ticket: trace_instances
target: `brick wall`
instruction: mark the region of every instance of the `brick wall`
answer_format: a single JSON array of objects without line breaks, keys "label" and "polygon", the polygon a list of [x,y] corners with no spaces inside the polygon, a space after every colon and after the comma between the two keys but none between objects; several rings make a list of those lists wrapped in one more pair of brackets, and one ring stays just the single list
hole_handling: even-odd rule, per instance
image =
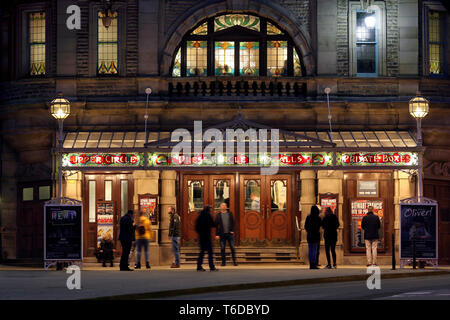
[{"label": "brick wall", "polygon": [[184,13],[189,10],[200,2],[197,0],[167,0],[165,6],[165,12],[164,10],[165,18],[165,24],[164,29],[166,34],[178,18]]},{"label": "brick wall", "polygon": [[311,0],[280,0],[280,4],[289,10],[290,12],[305,29],[308,32],[310,32],[310,23],[311,19],[310,18]]}]

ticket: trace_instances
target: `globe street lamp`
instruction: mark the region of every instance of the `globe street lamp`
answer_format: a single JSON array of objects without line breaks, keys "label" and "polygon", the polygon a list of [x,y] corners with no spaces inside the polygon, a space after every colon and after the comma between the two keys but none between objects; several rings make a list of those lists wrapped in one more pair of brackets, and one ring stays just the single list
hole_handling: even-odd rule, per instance
[{"label": "globe street lamp", "polygon": [[149,87],[145,89],[145,92],[147,96],[146,104],[146,108],[144,117],[145,121],[145,146],[148,142],[147,126],[148,118],[148,109],[149,97],[152,92],[152,89]]},{"label": "globe street lamp", "polygon": [[[421,123],[422,119],[429,113],[429,101],[424,98],[418,91],[415,97],[409,101],[409,111],[411,116],[415,118],[417,123],[417,138],[418,146],[422,148],[422,142]],[[419,153],[418,187],[418,200],[420,203],[423,196],[423,179],[422,175],[423,159],[422,150]]]},{"label": "globe street lamp", "polygon": [[59,149],[58,154],[59,152],[59,164],[58,168],[59,174],[58,197],[59,201],[62,202],[62,152],[63,126],[63,122],[70,114],[70,102],[64,98],[61,92],[59,92],[56,97],[52,102],[51,100],[50,109],[51,115],[58,121],[58,125],[59,129],[58,133]]}]

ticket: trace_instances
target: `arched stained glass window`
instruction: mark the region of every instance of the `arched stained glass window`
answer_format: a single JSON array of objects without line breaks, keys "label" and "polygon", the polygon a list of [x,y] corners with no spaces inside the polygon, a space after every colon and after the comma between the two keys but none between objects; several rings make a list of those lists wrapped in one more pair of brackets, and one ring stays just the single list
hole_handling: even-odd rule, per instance
[{"label": "arched stained glass window", "polygon": [[270,76],[274,77],[287,76],[303,76],[303,64],[293,41],[282,28],[278,27],[275,23],[264,18],[248,14],[224,14],[204,20],[191,30],[183,39],[177,52],[172,65],[172,77],[209,76]]}]

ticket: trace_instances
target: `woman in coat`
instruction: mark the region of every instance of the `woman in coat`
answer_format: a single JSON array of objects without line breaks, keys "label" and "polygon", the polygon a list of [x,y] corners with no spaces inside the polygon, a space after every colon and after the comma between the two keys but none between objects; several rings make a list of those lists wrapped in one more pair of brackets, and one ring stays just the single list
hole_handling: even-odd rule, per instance
[{"label": "woman in coat", "polygon": [[337,230],[339,227],[339,221],[336,215],[332,212],[331,208],[327,207],[325,211],[325,216],[322,221],[322,227],[324,230],[325,248],[327,260],[327,266],[324,268],[331,269],[330,250],[332,255],[333,261],[333,268],[336,268],[336,255],[335,248],[337,240]]},{"label": "woman in coat", "polygon": [[317,253],[319,248],[320,242],[320,234],[321,220],[319,216],[319,210],[317,206],[313,206],[310,211],[310,215],[306,217],[305,223],[304,227],[307,232],[307,238],[309,253],[310,269],[318,269],[317,264]]}]

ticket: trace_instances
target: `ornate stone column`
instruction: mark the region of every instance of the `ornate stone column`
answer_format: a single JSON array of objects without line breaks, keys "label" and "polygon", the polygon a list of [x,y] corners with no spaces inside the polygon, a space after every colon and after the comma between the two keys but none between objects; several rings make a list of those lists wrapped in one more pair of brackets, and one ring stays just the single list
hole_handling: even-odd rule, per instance
[{"label": "ornate stone column", "polygon": [[309,263],[308,258],[308,244],[306,238],[307,235],[304,229],[304,224],[307,216],[309,215],[311,207],[316,204],[315,188],[315,184],[316,172],[312,170],[305,170],[300,172],[301,186],[301,197],[300,201],[301,205],[301,211],[302,213],[300,227],[301,231],[300,254],[300,261],[305,263]]}]

